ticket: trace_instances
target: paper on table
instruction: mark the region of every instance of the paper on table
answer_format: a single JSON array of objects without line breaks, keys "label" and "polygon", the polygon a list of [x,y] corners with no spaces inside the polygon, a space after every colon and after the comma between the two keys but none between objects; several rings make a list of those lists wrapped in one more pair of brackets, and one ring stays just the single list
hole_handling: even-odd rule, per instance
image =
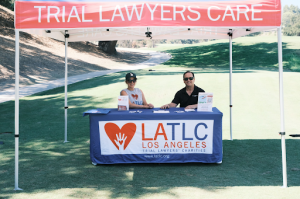
[{"label": "paper on table", "polygon": [[154,110],[153,113],[169,113],[169,111],[167,110]]},{"label": "paper on table", "polygon": [[91,110],[89,110],[84,113],[95,113],[99,112],[95,109]]},{"label": "paper on table", "polygon": [[107,114],[111,111],[107,109],[93,109],[89,110],[83,113],[94,113],[103,114]]},{"label": "paper on table", "polygon": [[213,98],[213,93],[205,93],[199,92],[198,97],[198,103],[197,110],[198,112],[202,111],[207,112],[212,112]]},{"label": "paper on table", "polygon": [[191,112],[195,111],[195,109],[183,109],[187,112]]},{"label": "paper on table", "polygon": [[128,112],[129,108],[129,100],[128,96],[119,96],[118,99],[118,111],[125,111],[127,110]]},{"label": "paper on table", "polygon": [[136,111],[129,111],[129,113],[141,113],[143,112],[138,110]]},{"label": "paper on table", "polygon": [[89,110],[83,113],[83,117],[89,114],[90,113],[105,114],[107,114],[111,111],[108,109],[91,109],[93,110]]}]

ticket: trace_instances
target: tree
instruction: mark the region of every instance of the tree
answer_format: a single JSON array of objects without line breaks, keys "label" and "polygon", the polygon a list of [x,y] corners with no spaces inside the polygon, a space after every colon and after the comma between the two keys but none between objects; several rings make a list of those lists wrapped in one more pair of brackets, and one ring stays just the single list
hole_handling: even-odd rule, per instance
[{"label": "tree", "polygon": [[300,9],[296,6],[293,5],[289,6],[286,5],[283,10],[282,24],[283,26],[283,34],[289,36],[300,36]]},{"label": "tree", "polygon": [[116,49],[115,49],[117,42],[118,41],[99,41],[98,43],[99,49],[100,49],[109,54],[114,54],[116,53]]},{"label": "tree", "polygon": [[15,0],[0,0],[0,5],[4,6],[5,7],[11,9],[9,10],[14,10],[14,4]]}]

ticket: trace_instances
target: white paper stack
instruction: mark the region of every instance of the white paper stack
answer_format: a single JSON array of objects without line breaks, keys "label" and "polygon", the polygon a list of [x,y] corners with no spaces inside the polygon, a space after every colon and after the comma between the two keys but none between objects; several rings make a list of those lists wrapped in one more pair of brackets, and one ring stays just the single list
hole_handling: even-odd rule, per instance
[{"label": "white paper stack", "polygon": [[194,109],[184,109],[186,113],[187,112],[192,112],[196,110]]},{"label": "white paper stack", "polygon": [[169,113],[169,110],[154,110],[153,113]]}]

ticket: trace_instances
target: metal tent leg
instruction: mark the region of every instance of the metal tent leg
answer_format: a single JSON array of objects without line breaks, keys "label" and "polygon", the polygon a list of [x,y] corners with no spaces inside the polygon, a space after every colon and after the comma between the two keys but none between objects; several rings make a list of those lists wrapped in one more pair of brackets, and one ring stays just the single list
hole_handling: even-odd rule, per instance
[{"label": "metal tent leg", "polygon": [[287,186],[287,175],[286,152],[285,137],[285,133],[284,114],[284,107],[283,88],[283,74],[282,55],[282,46],[281,31],[281,27],[279,28],[277,28],[278,44],[278,53],[279,73],[279,85],[280,109],[281,129],[281,133],[280,131],[281,137],[282,157],[282,165],[283,183],[283,187],[286,188]]},{"label": "metal tent leg", "polygon": [[19,180],[19,30],[15,30],[15,186],[14,190],[23,190],[21,189],[20,189],[18,184]]},{"label": "metal tent leg", "polygon": [[232,103],[232,33],[230,32],[228,33],[229,37],[229,41],[230,55],[230,69],[229,78],[230,94],[230,140],[233,140],[232,133],[232,106],[233,108]]},{"label": "metal tent leg", "polygon": [[67,139],[67,111],[68,107],[67,90],[68,86],[67,88],[68,82],[68,56],[67,52],[68,44],[68,39],[69,35],[67,29],[65,32],[65,108],[64,106],[65,110],[65,138],[64,143],[68,142]]}]

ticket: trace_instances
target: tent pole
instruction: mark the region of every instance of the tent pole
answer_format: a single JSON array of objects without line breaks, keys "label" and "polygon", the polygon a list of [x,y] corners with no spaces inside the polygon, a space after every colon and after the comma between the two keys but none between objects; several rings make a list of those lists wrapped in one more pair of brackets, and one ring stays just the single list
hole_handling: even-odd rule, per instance
[{"label": "tent pole", "polygon": [[67,139],[67,112],[68,106],[67,97],[67,93],[68,77],[68,57],[67,53],[68,43],[68,39],[69,35],[67,29],[65,32],[65,108],[64,106],[65,112],[65,138],[64,143],[68,142]]},{"label": "tent pole", "polygon": [[23,190],[18,187],[19,176],[19,30],[15,30],[15,186],[14,190]]},{"label": "tent pole", "polygon": [[282,157],[282,163],[283,181],[283,188],[286,188],[287,186],[287,171],[286,156],[286,152],[285,133],[284,114],[284,107],[283,88],[283,74],[282,55],[282,44],[281,31],[281,27],[279,27],[278,29],[277,27],[278,45],[278,53],[279,73],[279,78],[280,104],[280,111],[281,129],[281,133],[280,131],[281,137]]},{"label": "tent pole", "polygon": [[230,55],[230,67],[229,82],[230,86],[229,84],[230,88],[230,140],[233,140],[232,135],[232,33],[229,34],[229,39]]}]

